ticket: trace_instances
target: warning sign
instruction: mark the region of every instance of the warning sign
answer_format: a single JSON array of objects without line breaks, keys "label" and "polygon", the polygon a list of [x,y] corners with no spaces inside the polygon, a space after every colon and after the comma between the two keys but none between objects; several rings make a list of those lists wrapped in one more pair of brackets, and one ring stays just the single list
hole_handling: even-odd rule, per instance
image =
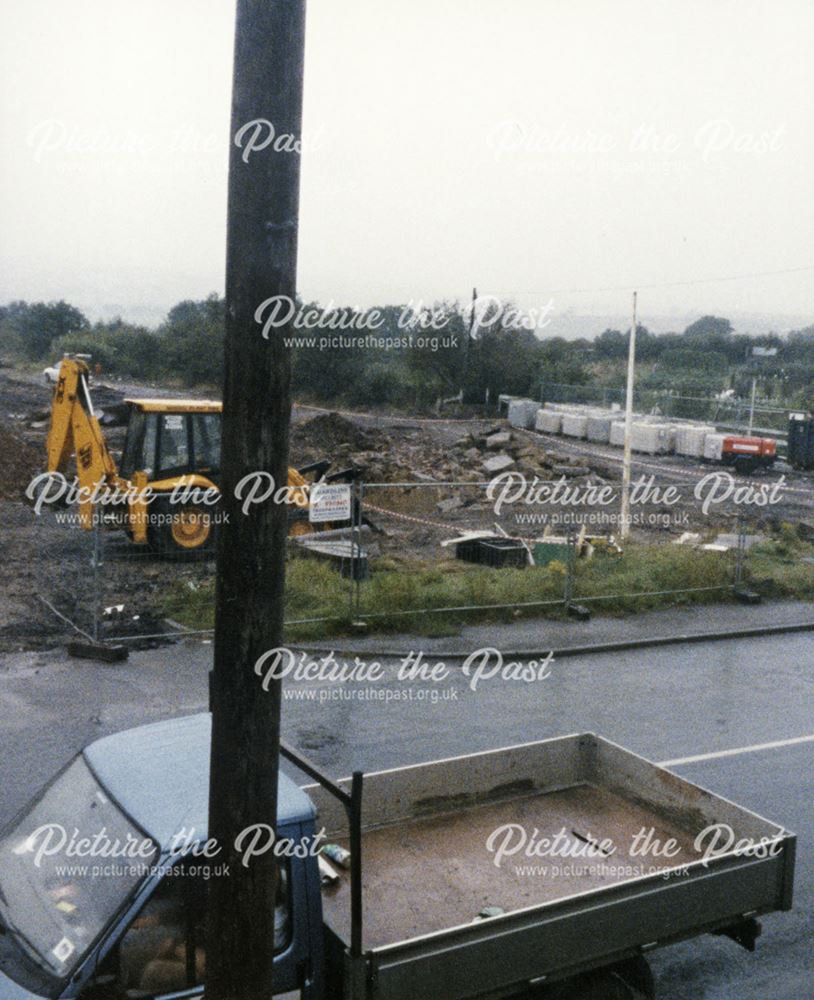
[{"label": "warning sign", "polygon": [[346,521],[351,519],[351,486],[346,484],[316,484],[311,488],[310,499],[309,522],[318,523],[334,521]]}]

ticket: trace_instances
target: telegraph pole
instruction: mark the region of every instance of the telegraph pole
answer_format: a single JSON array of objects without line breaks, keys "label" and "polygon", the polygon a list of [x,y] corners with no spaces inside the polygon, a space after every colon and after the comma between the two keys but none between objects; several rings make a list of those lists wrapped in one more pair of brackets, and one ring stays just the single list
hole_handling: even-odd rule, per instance
[{"label": "telegraph pole", "polygon": [[629,342],[626,396],[625,425],[622,482],[620,536],[623,540],[627,538],[629,533],[630,511],[631,448],[631,437],[635,367],[636,309],[637,294],[634,290],[633,296],[631,332]]},{"label": "telegraph pole", "polygon": [[475,313],[477,298],[477,289],[473,286],[471,310],[465,344],[462,386],[462,402],[465,401],[466,390],[468,386],[473,336],[472,337],[475,318]]},{"label": "telegraph pole", "polygon": [[287,482],[290,405],[290,353],[282,341],[290,329],[272,330],[267,340],[254,317],[259,304],[275,294],[295,298],[300,156],[290,143],[267,142],[269,122],[278,136],[283,133],[301,140],[305,0],[237,0],[229,163],[226,287],[226,330],[221,473],[222,477],[217,569],[214,668],[211,680],[212,737],[208,836],[220,846],[215,864],[227,866],[229,873],[209,880],[206,1000],[267,1000],[273,995],[272,978],[276,868],[271,850],[243,866],[236,842],[241,831],[260,822],[276,827],[281,692],[279,680],[264,690],[253,666],[263,652],[282,644],[287,506],[269,501],[243,512],[234,487],[244,476],[261,471],[272,474],[277,489]]}]

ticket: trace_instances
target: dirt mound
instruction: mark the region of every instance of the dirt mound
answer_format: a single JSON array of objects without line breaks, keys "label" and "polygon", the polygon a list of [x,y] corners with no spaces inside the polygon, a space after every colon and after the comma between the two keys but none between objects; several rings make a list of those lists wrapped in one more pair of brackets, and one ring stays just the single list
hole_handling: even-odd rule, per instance
[{"label": "dirt mound", "polygon": [[300,465],[306,459],[310,460],[322,457],[332,457],[338,450],[358,452],[375,450],[387,445],[387,437],[379,431],[363,428],[334,412],[320,414],[304,423],[292,427],[290,449],[293,461]]},{"label": "dirt mound", "polygon": [[0,426],[0,497],[7,500],[21,501],[32,478],[43,471],[45,463],[45,455],[42,451],[7,427]]}]

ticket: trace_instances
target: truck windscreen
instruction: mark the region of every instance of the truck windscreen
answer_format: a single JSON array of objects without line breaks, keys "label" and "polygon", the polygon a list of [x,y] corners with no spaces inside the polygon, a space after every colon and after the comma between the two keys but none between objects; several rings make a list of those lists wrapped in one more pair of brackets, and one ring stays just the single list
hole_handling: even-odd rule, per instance
[{"label": "truck windscreen", "polygon": [[0,918],[7,937],[13,939],[26,958],[20,969],[31,963],[58,983],[71,975],[95,940],[154,863],[157,853],[156,844],[131,822],[106,795],[81,755],[51,784],[29,810],[5,831],[0,842]]}]

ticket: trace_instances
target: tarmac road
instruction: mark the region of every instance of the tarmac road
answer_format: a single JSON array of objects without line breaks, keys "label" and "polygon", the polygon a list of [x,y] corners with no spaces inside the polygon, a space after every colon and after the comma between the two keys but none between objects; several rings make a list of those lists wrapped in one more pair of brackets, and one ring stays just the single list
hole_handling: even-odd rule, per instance
[{"label": "tarmac road", "polygon": [[661,950],[650,958],[664,1000],[806,1000],[814,995],[814,852],[811,841],[814,834],[814,742],[800,745],[755,751],[674,768],[681,775],[781,824],[798,835],[794,909],[788,913],[776,914],[762,920],[763,932],[752,955],[726,939],[709,936]]},{"label": "tarmac road", "polygon": [[[344,688],[384,691],[374,698],[335,699],[328,684],[288,684],[284,708],[286,737],[335,775],[481,750],[582,730],[593,730],[657,762],[705,754],[704,759],[674,767],[679,773],[766,816],[798,834],[798,862],[794,911],[767,917],[755,954],[748,954],[727,939],[704,937],[652,954],[661,1000],[806,1000],[814,994],[814,848],[814,635],[805,633],[770,638],[727,641],[576,657],[540,669],[549,676],[530,682],[482,678],[473,691],[457,660],[444,682],[398,681],[393,663],[384,663],[385,681],[346,684]],[[85,743],[110,731],[204,708],[212,646],[192,641],[175,647],[135,653],[125,665],[106,665],[69,660],[60,653],[21,653],[0,659],[0,732],[3,745],[0,820],[6,821],[64,761]],[[783,747],[770,744],[810,735],[812,740]],[[734,748],[744,748],[735,755],[719,755]]]}]

